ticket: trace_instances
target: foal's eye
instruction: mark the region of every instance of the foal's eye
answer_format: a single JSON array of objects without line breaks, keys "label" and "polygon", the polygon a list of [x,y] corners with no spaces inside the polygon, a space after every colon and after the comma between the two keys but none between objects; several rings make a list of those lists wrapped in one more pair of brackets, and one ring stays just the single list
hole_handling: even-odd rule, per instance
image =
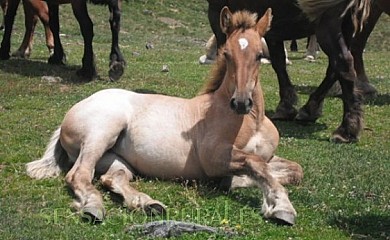
[{"label": "foal's eye", "polygon": [[263,58],[263,53],[261,50],[258,54],[257,52],[256,59],[256,61],[261,61],[262,56]]}]

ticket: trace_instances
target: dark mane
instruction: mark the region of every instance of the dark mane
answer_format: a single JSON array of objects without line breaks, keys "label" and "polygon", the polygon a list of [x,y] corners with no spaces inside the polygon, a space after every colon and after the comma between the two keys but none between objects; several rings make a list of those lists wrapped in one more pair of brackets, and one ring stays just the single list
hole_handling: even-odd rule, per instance
[{"label": "dark mane", "polygon": [[[200,93],[201,94],[205,94],[215,92],[219,88],[223,81],[226,71],[226,64],[224,56],[222,54],[218,54],[217,60],[213,67],[211,71],[211,75],[208,82],[205,85]],[[255,27],[257,20],[257,14],[246,11],[240,11],[233,14],[232,20],[232,24],[230,32],[242,29],[240,30],[244,31]],[[220,52],[224,47],[223,45],[219,51]]]}]

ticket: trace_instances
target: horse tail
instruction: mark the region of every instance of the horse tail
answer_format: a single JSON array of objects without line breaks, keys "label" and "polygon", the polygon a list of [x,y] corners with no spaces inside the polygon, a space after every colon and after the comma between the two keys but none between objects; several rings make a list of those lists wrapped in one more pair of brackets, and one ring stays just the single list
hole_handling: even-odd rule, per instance
[{"label": "horse tail", "polygon": [[59,140],[61,129],[62,128],[58,128],[52,136],[44,154],[42,158],[31,162],[26,164],[26,169],[27,175],[33,178],[37,179],[41,179],[59,176],[62,170],[61,163],[65,156],[67,159],[67,155],[65,151],[62,147]]},{"label": "horse tail", "polygon": [[352,0],[348,5],[341,16],[342,17],[344,17],[347,12],[350,8],[352,12],[351,17],[354,27],[354,35],[358,32],[362,31],[364,23],[365,23],[370,14],[371,0]]},{"label": "horse tail", "polygon": [[329,9],[342,3],[347,3],[346,7],[340,17],[343,18],[351,10],[351,16],[354,27],[354,34],[362,30],[364,23],[367,19],[369,15],[370,11],[370,5],[373,0],[298,0],[299,5],[303,12],[306,14],[310,21],[315,21],[322,16],[323,13]]}]

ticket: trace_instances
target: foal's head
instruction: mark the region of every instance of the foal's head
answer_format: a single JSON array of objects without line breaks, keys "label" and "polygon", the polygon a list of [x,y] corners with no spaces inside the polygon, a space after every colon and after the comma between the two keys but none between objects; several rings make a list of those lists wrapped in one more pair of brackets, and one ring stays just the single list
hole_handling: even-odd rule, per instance
[{"label": "foal's head", "polygon": [[262,54],[262,48],[261,39],[268,30],[270,26],[272,17],[271,10],[269,8],[261,19],[257,22],[257,15],[246,12],[239,12],[232,14],[228,8],[224,7],[221,12],[220,19],[221,27],[222,31],[226,34],[227,38],[226,44],[221,53],[225,59],[226,65],[226,77],[224,81],[229,81],[228,85],[228,90],[232,97],[230,103],[231,108],[238,114],[247,114],[252,109],[253,103],[252,93],[257,86],[259,66]]}]

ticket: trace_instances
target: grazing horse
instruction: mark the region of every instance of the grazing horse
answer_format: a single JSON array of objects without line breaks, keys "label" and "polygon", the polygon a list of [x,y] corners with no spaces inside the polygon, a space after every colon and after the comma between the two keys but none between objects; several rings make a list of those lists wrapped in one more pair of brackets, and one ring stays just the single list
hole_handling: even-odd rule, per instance
[{"label": "grazing horse", "polygon": [[[295,224],[296,213],[282,184],[297,183],[302,179],[303,173],[299,164],[274,155],[279,139],[278,131],[265,114],[263,95],[258,78],[261,53],[261,38],[269,28],[272,16],[270,8],[258,22],[256,13],[238,12],[233,15],[228,8],[223,8],[220,15],[222,31],[228,36],[226,44],[218,58],[210,80],[201,94],[191,99],[186,99],[161,95],[141,94],[119,89],[111,89],[100,91],[76,104],[67,113],[61,125],[51,139],[44,156],[40,159],[27,164],[27,175],[37,179],[60,175],[61,167],[71,166],[64,179],[76,195],[76,207],[84,214],[97,221],[102,221],[104,213],[102,197],[91,182],[95,173],[101,174],[102,183],[114,192],[123,195],[125,204],[130,208],[139,208],[163,213],[166,205],[129,186],[129,181],[133,179],[134,174],[165,179],[181,178],[188,179],[206,179],[230,176],[245,176],[252,180],[252,184],[262,189],[264,199],[262,210],[263,216],[287,224]],[[237,186],[245,184],[236,178]]]},{"label": "grazing horse", "polygon": [[[274,16],[271,29],[265,36],[271,57],[271,63],[278,77],[280,101],[275,113],[272,118],[278,120],[296,120],[308,122],[314,122],[321,116],[323,101],[328,91],[335,81],[339,80],[343,92],[342,96],[344,113],[341,125],[333,133],[331,139],[337,142],[352,142],[357,141],[361,132],[363,123],[362,98],[355,89],[356,75],[354,68],[353,58],[349,50],[351,40],[354,30],[355,24],[365,22],[371,0],[279,0],[261,1],[239,0],[208,0],[209,4],[208,15],[211,27],[217,39],[217,46],[223,45],[226,39],[221,30],[217,13],[225,6],[229,6],[233,11],[245,9],[256,12],[260,15],[271,6]],[[285,56],[283,48],[283,40],[291,40],[309,36],[315,33],[322,50],[328,55],[329,61],[326,77],[315,92],[311,94],[309,100],[298,112],[295,108],[298,97],[295,89],[290,80],[286,69]]]},{"label": "grazing horse", "polygon": [[[12,53],[12,57],[13,56],[24,58],[28,58],[30,56],[32,49],[32,45],[35,27],[39,18],[43,24],[45,29],[46,41],[46,45],[48,48],[50,53],[52,53],[54,48],[53,36],[50,30],[49,25],[49,17],[47,4],[41,0],[23,0],[24,11],[25,17],[25,32],[23,40],[18,50]],[[4,60],[8,60],[10,58],[11,36],[14,21],[19,4],[21,0],[2,0],[1,4],[4,12],[4,33],[0,49],[0,59]]]},{"label": "grazing horse", "polygon": [[[97,75],[92,44],[94,33],[93,28],[93,24],[89,16],[87,8],[87,0],[66,0],[71,3],[73,12],[79,24],[84,41],[84,51],[82,61],[82,67],[77,71],[77,75],[88,81],[93,80]],[[109,77],[111,81],[118,80],[123,74],[126,63],[124,58],[120,50],[119,45],[120,18],[121,16],[121,0],[89,0],[95,4],[104,4],[109,6],[110,16],[109,20],[112,36],[109,69]],[[49,25],[54,37],[54,52],[49,59],[49,63],[56,64],[63,64],[65,60],[65,54],[60,40],[59,33],[60,29],[59,20],[59,0],[47,0],[49,11]]]}]

